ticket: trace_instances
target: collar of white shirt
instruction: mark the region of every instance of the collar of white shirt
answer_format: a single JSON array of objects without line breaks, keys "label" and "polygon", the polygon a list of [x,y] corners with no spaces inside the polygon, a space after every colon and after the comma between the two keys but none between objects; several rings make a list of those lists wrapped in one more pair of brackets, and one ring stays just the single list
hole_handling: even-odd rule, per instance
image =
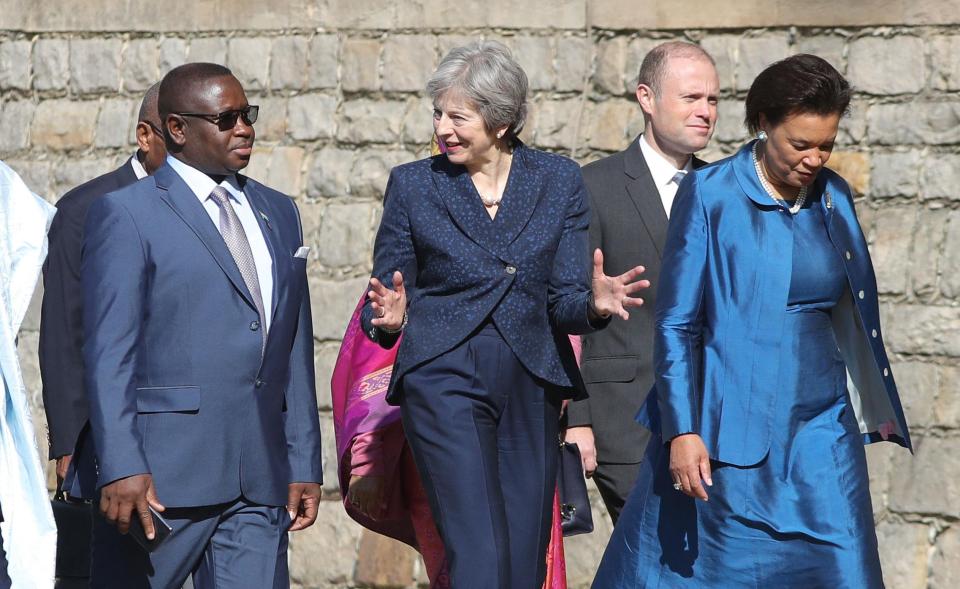
[{"label": "collar of white shirt", "polygon": [[[213,189],[218,186],[208,175],[168,154],[166,161],[184,181],[202,203],[208,199]],[[236,204],[243,206],[247,204],[245,196],[239,184],[235,175],[228,175],[219,185],[225,188]]]},{"label": "collar of white shirt", "polygon": [[[664,188],[671,183],[674,177],[679,170],[668,160],[651,146],[646,138],[646,134],[642,134],[638,140],[641,152],[645,160],[650,171],[655,184],[662,194]],[[687,172],[692,171],[692,155],[688,160],[682,171]]]},{"label": "collar of white shirt", "polygon": [[149,175],[140,161],[136,152],[130,160],[131,167],[132,167],[136,177],[138,180],[144,178]]}]

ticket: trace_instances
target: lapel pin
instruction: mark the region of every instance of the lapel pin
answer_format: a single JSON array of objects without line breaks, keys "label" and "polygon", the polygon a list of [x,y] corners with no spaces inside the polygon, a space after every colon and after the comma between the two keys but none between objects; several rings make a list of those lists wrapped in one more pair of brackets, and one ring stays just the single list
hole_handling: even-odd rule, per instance
[{"label": "lapel pin", "polygon": [[258,211],[261,217],[269,229],[272,230],[272,225],[271,225],[269,217],[262,211]]}]

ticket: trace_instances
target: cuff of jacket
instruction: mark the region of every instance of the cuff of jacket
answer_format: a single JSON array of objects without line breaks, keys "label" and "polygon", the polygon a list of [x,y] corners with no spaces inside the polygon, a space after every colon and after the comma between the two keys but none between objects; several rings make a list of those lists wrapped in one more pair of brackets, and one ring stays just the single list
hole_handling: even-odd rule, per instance
[{"label": "cuff of jacket", "polygon": [[567,427],[579,427],[592,425],[592,418],[589,399],[582,399],[584,400],[570,402],[567,407]]},{"label": "cuff of jacket", "polygon": [[99,460],[97,464],[98,469],[97,486],[98,489],[116,481],[136,475],[145,474],[152,474],[145,458],[140,452],[136,456],[122,458],[116,457],[104,457]]}]

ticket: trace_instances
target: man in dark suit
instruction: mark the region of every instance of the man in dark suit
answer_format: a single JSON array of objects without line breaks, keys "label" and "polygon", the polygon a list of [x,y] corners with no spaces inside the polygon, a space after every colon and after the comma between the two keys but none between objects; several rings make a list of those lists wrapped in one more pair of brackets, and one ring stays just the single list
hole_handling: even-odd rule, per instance
[{"label": "man in dark suit", "polygon": [[583,337],[581,369],[590,398],[569,404],[568,427],[564,438],[579,445],[588,477],[592,475],[615,524],[635,480],[650,433],[633,421],[654,381],[652,361],[655,295],[670,206],[685,173],[703,164],[692,155],[706,146],[716,123],[719,83],[713,59],[698,46],[681,42],[666,42],[650,51],[641,65],[636,95],[645,119],[645,131],[623,151],[583,167],[583,174],[591,202],[590,249],[600,248],[605,253],[604,272],[613,276],[641,263],[653,287],[646,292],[644,306],[632,312],[628,321],[612,323],[607,329]]},{"label": "man in dark suit", "polygon": [[[49,253],[43,268],[44,286],[41,315],[39,358],[43,388],[43,397],[48,426],[49,457],[56,460],[57,475],[65,491],[75,497],[92,498],[95,485],[95,467],[88,434],[88,406],[85,393],[82,354],[82,308],[80,292],[80,264],[84,222],[90,205],[103,195],[133,183],[152,173],[161,166],[166,156],[157,104],[159,82],[147,90],[141,102],[136,129],[137,151],[117,169],[87,182],[65,194],[57,203],[57,212],[49,233]],[[76,453],[77,460],[71,469],[72,459]]]},{"label": "man in dark suit", "polygon": [[[299,214],[292,199],[237,173],[247,165],[252,151],[258,107],[249,104],[240,82],[223,65],[195,63],[174,68],[160,83],[159,106],[168,155],[166,163],[149,178],[98,199],[87,214],[81,275],[84,300],[84,357],[91,429],[98,457],[99,516],[94,520],[93,587],[180,587],[191,573],[196,588],[288,588],[287,533],[312,525],[317,515],[321,483],[320,434],[314,381],[312,324],[306,274],[308,248],[303,246]],[[150,508],[162,513],[173,532],[152,552],[144,551],[126,535],[131,526],[142,525],[148,539],[156,538]]]}]

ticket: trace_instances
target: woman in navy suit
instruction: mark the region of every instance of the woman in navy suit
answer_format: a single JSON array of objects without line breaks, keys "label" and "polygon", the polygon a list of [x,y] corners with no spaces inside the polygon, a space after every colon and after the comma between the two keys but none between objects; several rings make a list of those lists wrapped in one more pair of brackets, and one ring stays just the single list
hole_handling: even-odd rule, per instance
[{"label": "woman in navy suit", "polygon": [[361,316],[366,334],[384,347],[392,347],[403,333],[386,399],[401,407],[403,425],[444,544],[453,588],[535,589],[543,584],[557,461],[558,421],[562,399],[579,395],[582,387],[568,336],[604,327],[612,315],[623,317],[642,300],[631,296],[649,283],[635,280],[643,270],[640,266],[616,278],[602,274],[602,253],[594,252],[592,277],[588,247],[588,202],[578,165],[567,158],[530,149],[517,139],[526,115],[527,78],[506,47],[491,41],[453,49],[442,61],[426,87],[434,103],[434,129],[447,153],[394,168],[387,186],[382,223],[376,239],[369,300]]},{"label": "woman in navy suit", "polygon": [[828,62],[811,55],[796,55],[772,65],[756,78],[746,98],[746,124],[758,137],[733,156],[691,172],[681,186],[672,210],[658,294],[655,352],[656,390],[639,418],[654,430],[641,474],[610,541],[594,583],[597,588],[689,587],[874,588],[883,587],[870,499],[864,444],[884,439],[910,448],[909,434],[880,333],[875,275],[846,181],[824,166],[834,146],[839,122],[850,101],[850,85]]}]

